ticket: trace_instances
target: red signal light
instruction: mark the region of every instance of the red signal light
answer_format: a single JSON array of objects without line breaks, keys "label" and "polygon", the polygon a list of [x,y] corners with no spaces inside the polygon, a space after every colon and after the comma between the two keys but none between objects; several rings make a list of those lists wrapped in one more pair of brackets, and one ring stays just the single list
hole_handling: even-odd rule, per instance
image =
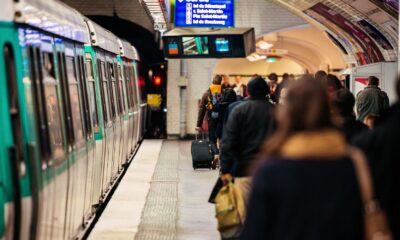
[{"label": "red signal light", "polygon": [[159,86],[162,84],[162,80],[160,76],[155,76],[154,79],[154,85]]}]

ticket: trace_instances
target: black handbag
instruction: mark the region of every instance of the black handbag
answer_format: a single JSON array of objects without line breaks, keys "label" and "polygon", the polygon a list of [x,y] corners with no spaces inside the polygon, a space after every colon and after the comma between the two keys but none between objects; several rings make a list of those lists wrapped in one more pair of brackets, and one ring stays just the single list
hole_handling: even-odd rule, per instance
[{"label": "black handbag", "polygon": [[215,199],[218,193],[223,186],[223,182],[219,176],[211,192],[210,196],[208,200],[209,203],[215,204]]}]

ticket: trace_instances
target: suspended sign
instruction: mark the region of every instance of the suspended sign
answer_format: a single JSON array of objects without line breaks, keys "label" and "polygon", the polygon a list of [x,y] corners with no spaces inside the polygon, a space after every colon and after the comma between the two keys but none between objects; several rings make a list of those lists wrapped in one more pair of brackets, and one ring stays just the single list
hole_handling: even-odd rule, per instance
[{"label": "suspended sign", "polygon": [[288,54],[288,50],[286,49],[279,49],[271,48],[269,49],[265,49],[267,50],[261,49],[257,49],[257,53],[259,54],[270,55],[270,54],[275,55],[273,54],[280,55],[284,55]]},{"label": "suspended sign", "polygon": [[175,27],[234,27],[234,0],[175,0]]}]

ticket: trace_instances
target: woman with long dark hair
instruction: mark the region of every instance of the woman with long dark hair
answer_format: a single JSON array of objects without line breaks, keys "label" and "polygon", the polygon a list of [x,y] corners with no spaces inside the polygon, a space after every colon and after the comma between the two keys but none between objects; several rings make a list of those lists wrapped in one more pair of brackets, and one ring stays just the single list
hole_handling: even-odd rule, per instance
[{"label": "woman with long dark hair", "polygon": [[275,133],[265,144],[263,148],[263,160],[258,167],[253,183],[244,230],[240,239],[245,240],[269,239],[284,240],[304,239],[311,240],[359,240],[363,238],[363,206],[355,171],[348,149],[345,138],[333,124],[326,90],[323,84],[310,76],[304,76],[289,85],[285,104],[278,107],[276,116],[277,128]]}]

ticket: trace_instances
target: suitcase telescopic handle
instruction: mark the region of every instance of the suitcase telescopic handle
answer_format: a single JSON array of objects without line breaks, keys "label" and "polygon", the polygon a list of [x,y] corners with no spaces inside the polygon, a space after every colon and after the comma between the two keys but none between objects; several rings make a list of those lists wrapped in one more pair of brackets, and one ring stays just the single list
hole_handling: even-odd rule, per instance
[{"label": "suitcase telescopic handle", "polygon": [[201,132],[202,136],[202,140],[205,140],[205,136],[204,131],[198,131],[195,135],[196,142],[198,139],[199,132]]}]

